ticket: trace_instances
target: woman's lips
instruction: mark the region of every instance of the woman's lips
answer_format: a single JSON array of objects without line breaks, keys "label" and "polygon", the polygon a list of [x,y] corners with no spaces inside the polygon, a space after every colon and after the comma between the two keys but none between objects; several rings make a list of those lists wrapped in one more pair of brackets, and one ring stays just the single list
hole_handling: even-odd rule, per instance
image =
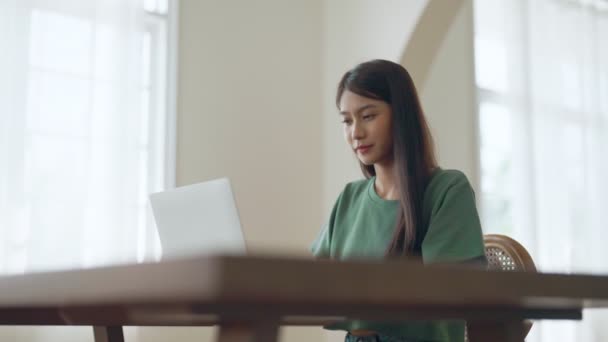
[{"label": "woman's lips", "polygon": [[363,145],[356,148],[356,151],[362,154],[364,154],[368,152],[371,148],[374,145]]}]

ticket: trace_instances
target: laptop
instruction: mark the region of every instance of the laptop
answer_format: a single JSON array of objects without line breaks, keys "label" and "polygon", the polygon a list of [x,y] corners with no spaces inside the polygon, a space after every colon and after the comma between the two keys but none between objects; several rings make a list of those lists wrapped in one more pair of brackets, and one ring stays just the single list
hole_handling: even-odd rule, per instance
[{"label": "laptop", "polygon": [[246,253],[245,243],[237,208],[234,198],[232,188],[228,177],[176,188],[166,191],[150,194],[149,199],[161,243],[163,260],[185,258],[200,255],[218,254],[225,255],[242,255]]}]

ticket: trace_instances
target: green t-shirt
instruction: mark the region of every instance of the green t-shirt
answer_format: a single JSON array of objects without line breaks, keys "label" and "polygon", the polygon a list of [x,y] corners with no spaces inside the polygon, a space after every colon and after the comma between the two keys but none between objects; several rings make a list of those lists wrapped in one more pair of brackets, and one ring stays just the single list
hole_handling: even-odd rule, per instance
[{"label": "green t-shirt", "polygon": [[[475,202],[474,192],[466,176],[461,171],[436,169],[423,195],[423,219],[421,252],[424,263],[445,262],[458,262],[485,258],[482,230]],[[348,183],[338,198],[329,219],[311,248],[315,256],[337,260],[368,259],[379,259],[384,258],[395,228],[396,218],[399,202],[395,200],[384,200],[377,195],[374,185],[375,178]],[[333,330],[372,330],[386,335],[406,338],[418,341],[459,342],[464,340],[464,321],[413,321],[393,323],[350,320],[324,327]]]}]

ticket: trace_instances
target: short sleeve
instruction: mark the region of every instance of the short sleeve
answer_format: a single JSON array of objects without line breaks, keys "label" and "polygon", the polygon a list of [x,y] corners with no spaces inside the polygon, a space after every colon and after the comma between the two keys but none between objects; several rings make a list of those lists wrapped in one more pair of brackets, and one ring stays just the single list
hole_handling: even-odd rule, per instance
[{"label": "short sleeve", "polygon": [[317,237],[311,246],[311,251],[314,256],[318,258],[330,258],[331,234],[330,225],[327,221],[322,227]]},{"label": "short sleeve", "polygon": [[425,263],[442,262],[456,262],[485,259],[482,228],[476,206],[474,192],[469,182],[464,174],[458,172],[457,177],[453,177],[443,191],[437,196],[432,211],[427,232],[422,242],[422,256]]},{"label": "short sleeve", "polygon": [[334,230],[334,225],[337,209],[344,192],[342,192],[336,201],[329,218],[326,223],[322,226],[320,231],[317,237],[310,247],[311,251],[314,256],[318,258],[331,258],[331,248],[332,238]]}]

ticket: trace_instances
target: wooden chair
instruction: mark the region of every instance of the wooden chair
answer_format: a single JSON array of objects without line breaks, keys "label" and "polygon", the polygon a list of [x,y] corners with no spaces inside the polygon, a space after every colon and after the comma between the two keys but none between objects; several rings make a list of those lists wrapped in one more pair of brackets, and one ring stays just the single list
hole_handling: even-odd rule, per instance
[{"label": "wooden chair", "polygon": [[[505,235],[491,234],[484,235],[485,253],[488,263],[488,270],[505,271],[514,271],[537,272],[536,267],[530,255],[524,247],[515,240]],[[529,319],[522,322],[523,325],[524,337],[528,335],[533,323]],[[467,333],[465,331],[465,341],[468,341]]]},{"label": "wooden chair", "polygon": [[484,235],[485,253],[488,260],[488,265],[491,270],[514,271],[537,272],[534,262],[525,248],[519,243],[508,236],[495,234]]}]

